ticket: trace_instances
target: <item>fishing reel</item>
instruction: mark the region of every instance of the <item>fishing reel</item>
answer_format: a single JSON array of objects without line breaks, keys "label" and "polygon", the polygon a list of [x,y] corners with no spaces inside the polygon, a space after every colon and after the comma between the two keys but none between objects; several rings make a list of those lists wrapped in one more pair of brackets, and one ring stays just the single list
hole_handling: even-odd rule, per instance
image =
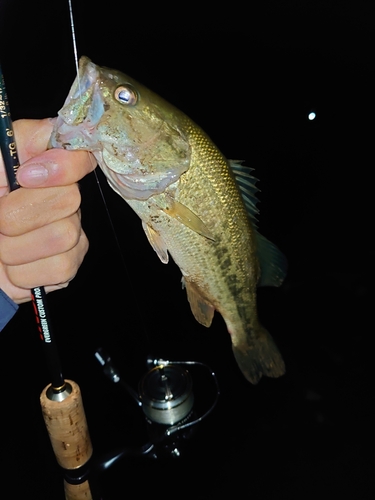
[{"label": "fishing reel", "polygon": [[[101,365],[105,374],[112,382],[121,384],[135,401],[142,409],[144,417],[147,423],[147,429],[150,441],[134,454],[148,455],[151,458],[172,457],[176,458],[181,456],[183,445],[194,433],[198,424],[212,412],[217,403],[220,394],[216,375],[206,364],[195,361],[172,361],[160,359],[147,358],[147,364],[148,370],[138,383],[138,393],[122,380],[119,372],[112,362],[111,357],[101,348],[96,351],[95,356]],[[212,403],[199,415],[195,407],[195,399],[193,389],[193,381],[187,367],[199,367],[209,374],[210,381],[212,382]]]}]

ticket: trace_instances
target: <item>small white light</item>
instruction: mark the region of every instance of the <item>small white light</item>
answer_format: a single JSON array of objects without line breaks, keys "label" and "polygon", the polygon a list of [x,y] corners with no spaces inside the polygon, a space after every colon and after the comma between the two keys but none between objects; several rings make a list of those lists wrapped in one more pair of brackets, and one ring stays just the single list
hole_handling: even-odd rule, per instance
[{"label": "small white light", "polygon": [[311,121],[315,119],[316,117],[316,113],[312,111],[308,114],[308,119]]}]

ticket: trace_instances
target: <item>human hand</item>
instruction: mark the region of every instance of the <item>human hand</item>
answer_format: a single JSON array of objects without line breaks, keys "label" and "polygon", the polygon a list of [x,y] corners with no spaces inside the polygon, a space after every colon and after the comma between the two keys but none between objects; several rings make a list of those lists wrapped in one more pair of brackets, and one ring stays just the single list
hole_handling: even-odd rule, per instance
[{"label": "human hand", "polygon": [[23,187],[9,193],[4,166],[0,154],[0,288],[17,304],[31,300],[30,289],[35,287],[44,286],[47,293],[67,286],[77,272],[88,249],[88,240],[81,226],[79,210],[81,199],[77,182],[96,167],[96,162],[89,153],[82,151],[73,152],[60,149],[46,150],[53,126],[52,119],[42,120],[19,120],[13,123],[20,164],[17,174],[18,183]]}]

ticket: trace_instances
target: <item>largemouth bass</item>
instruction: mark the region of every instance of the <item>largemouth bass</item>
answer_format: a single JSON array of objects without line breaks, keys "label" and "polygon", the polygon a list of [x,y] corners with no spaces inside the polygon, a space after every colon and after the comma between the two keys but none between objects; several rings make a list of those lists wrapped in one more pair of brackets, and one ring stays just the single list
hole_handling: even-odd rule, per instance
[{"label": "largemouth bass", "polygon": [[167,263],[170,255],[179,267],[192,311],[198,322],[207,327],[211,325],[215,309],[222,315],[231,336],[233,351],[238,364],[246,379],[256,384],[262,376],[278,377],[284,373],[284,362],[271,336],[259,322],[256,305],[256,290],[258,285],[281,285],[285,275],[285,258],[277,248],[257,232],[256,179],[238,162],[228,161],[202,129],[183,113],[154,93],[121,72],[96,65],[84,56],[80,61],[79,75],[74,82],[64,105],[58,114],[51,140],[52,147],[91,151],[111,186],[132,208],[140,217],[149,242],[163,263]]}]

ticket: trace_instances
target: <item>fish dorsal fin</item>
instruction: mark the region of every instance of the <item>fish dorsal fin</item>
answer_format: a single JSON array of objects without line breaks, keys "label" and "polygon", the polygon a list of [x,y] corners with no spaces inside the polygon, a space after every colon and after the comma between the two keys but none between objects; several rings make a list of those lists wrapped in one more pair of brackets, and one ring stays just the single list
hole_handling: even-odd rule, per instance
[{"label": "fish dorsal fin", "polygon": [[236,181],[239,188],[248,213],[255,227],[257,227],[257,216],[259,213],[257,206],[258,200],[256,195],[259,190],[256,186],[258,179],[251,175],[251,173],[254,169],[242,166],[242,161],[236,160],[229,160],[229,165],[235,177]]},{"label": "fish dorsal fin", "polygon": [[142,226],[144,230],[148,240],[150,244],[159,257],[162,263],[167,264],[169,260],[169,256],[168,253],[167,248],[162,238],[153,228],[148,225],[142,220]]},{"label": "fish dorsal fin", "polygon": [[182,286],[186,288],[188,300],[193,314],[196,320],[205,327],[209,327],[211,325],[215,309],[201,294],[198,287],[194,283],[187,281],[183,276],[182,281]]},{"label": "fish dorsal fin", "polygon": [[257,286],[280,286],[285,278],[287,267],[287,262],[286,258],[278,248],[266,238],[257,231],[257,217],[259,211],[256,205],[258,201],[256,194],[259,191],[256,186],[258,180],[249,173],[255,169],[243,166],[241,161],[234,160],[230,160],[229,165],[234,175],[246,208],[248,214],[255,228],[258,261],[261,271],[261,275]]}]

